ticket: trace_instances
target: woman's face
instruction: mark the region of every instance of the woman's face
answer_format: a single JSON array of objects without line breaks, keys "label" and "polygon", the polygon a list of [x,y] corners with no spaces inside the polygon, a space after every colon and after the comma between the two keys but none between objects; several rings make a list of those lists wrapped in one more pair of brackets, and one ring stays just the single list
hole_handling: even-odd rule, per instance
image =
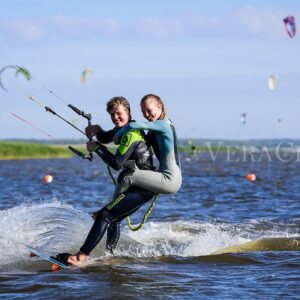
[{"label": "woman's face", "polygon": [[150,99],[146,101],[141,105],[141,110],[143,114],[144,117],[150,122],[158,120],[162,113],[162,107],[160,103],[155,100],[151,99]]},{"label": "woman's face", "polygon": [[122,127],[128,123],[130,118],[129,114],[125,107],[123,105],[119,105],[114,109],[112,109],[109,113],[111,117],[111,119],[115,126],[118,128]]}]

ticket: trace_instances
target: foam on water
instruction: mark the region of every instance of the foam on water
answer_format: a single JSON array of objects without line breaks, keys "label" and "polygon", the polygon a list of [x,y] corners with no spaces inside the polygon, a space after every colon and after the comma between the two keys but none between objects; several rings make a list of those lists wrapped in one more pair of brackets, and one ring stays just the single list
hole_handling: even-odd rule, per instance
[{"label": "foam on water", "polygon": [[29,244],[42,250],[46,250],[50,253],[62,252],[74,248],[77,244],[82,243],[82,236],[86,235],[92,223],[91,218],[86,214],[76,210],[70,206],[55,200],[51,202],[32,205],[24,205],[5,210],[0,211],[0,222],[1,232],[0,236],[1,244],[0,255],[2,263],[7,264],[14,262],[22,261],[24,257],[28,256],[28,250],[24,245]]},{"label": "foam on water", "polygon": [[[0,211],[0,222],[1,230],[0,239],[1,243],[0,254],[1,259],[0,266],[2,270],[8,270],[4,266],[10,265],[8,269],[18,270],[21,266],[32,264],[26,244],[34,246],[51,255],[61,252],[76,252],[84,241],[93,223],[89,214],[75,209],[69,205],[54,200],[44,203],[18,206],[7,210]],[[123,227],[121,236],[115,256],[145,258],[165,256],[175,256],[188,257],[209,255],[222,248],[241,244],[254,239],[249,236],[248,226],[241,225],[237,231],[237,225],[221,223],[217,224],[194,221],[176,221],[174,222],[147,222],[142,229],[136,232],[132,232],[127,227]],[[110,256],[104,252],[105,237],[100,244],[91,255],[91,262],[99,259],[103,260]],[[272,231],[271,227],[268,232],[264,231],[251,233],[256,237],[286,236],[285,231]]]},{"label": "foam on water", "polygon": [[127,234],[134,239],[144,245],[136,255],[141,257],[154,256],[168,256],[172,255],[185,257],[209,255],[218,249],[234,244],[239,244],[248,240],[240,236],[235,236],[230,233],[230,231],[226,232],[220,230],[218,225],[207,223],[202,223],[194,221],[177,221],[175,222],[149,222],[138,232],[131,232],[127,230]]}]

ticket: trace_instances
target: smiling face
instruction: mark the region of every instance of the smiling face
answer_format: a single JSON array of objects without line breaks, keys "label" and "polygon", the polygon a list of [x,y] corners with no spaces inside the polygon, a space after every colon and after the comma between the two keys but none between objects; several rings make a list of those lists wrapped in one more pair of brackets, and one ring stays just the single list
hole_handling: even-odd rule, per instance
[{"label": "smiling face", "polygon": [[143,115],[147,120],[151,122],[159,119],[162,113],[162,106],[156,99],[150,98],[149,99],[142,103],[141,108]]},{"label": "smiling face", "polygon": [[130,119],[130,116],[128,111],[123,105],[119,105],[109,111],[110,116],[112,121],[117,128],[121,128],[122,127],[128,123]]}]

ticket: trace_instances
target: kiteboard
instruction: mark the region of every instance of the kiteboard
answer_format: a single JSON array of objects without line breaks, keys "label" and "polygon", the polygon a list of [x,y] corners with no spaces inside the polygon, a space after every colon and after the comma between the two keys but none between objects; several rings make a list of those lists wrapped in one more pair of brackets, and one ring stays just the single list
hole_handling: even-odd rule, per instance
[{"label": "kiteboard", "polygon": [[69,269],[70,267],[57,260],[53,257],[49,256],[48,254],[44,253],[38,249],[28,245],[25,246],[31,251],[31,255],[32,257],[37,256],[42,259],[52,264],[51,268],[53,271],[57,271],[60,269]]},{"label": "kiteboard", "polygon": [[214,255],[218,254],[235,253],[254,252],[259,251],[300,251],[300,237],[287,237],[289,238],[281,237],[266,237],[268,238],[263,238],[256,240],[251,241],[238,245],[229,246],[218,250],[213,253]]}]

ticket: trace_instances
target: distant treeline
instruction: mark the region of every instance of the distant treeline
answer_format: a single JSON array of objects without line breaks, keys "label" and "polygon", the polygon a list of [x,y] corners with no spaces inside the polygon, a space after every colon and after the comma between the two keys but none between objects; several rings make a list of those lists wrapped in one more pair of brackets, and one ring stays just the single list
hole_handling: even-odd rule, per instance
[{"label": "distant treeline", "polygon": [[59,147],[41,144],[36,144],[28,142],[20,142],[0,141],[0,159],[14,159],[37,158],[63,158],[72,157],[72,153],[67,148],[63,147]]},{"label": "distant treeline", "polygon": [[[263,147],[261,146],[270,147],[276,147],[278,144],[283,143],[290,144],[294,146],[300,146],[300,139],[291,139],[287,138],[283,139],[259,139],[237,140],[222,139],[188,138],[179,138],[178,141],[179,146],[188,147],[194,145],[198,147],[219,146],[225,147],[228,146],[233,146],[239,147],[244,146],[248,146]],[[59,144],[54,140],[40,139],[5,139],[5,141],[30,143],[37,144],[55,145]],[[85,145],[87,139],[60,139],[61,145]]]},{"label": "distant treeline", "polygon": [[187,145],[206,146],[210,145],[215,146],[220,145],[223,147],[231,146],[234,147],[251,147],[249,146],[258,147],[265,147],[272,148],[276,147],[280,144],[287,145],[291,145],[295,147],[300,145],[300,140],[298,139],[285,138],[275,139],[254,139],[240,140],[218,139],[207,139],[201,138],[203,139],[184,138],[186,139],[179,139],[179,145],[185,146]]},{"label": "distant treeline", "polygon": [[[67,145],[72,143],[56,145],[50,145],[43,142],[41,143],[35,143],[31,141],[0,141],[0,159],[15,159],[38,158],[71,158],[74,154],[68,149]],[[191,153],[210,151],[209,150],[217,151],[216,150],[220,151],[225,150],[225,147],[215,146],[217,147],[211,146],[210,149],[206,146],[185,145],[181,145],[178,150]],[[87,153],[84,143],[79,144],[73,143],[72,145],[82,152]],[[111,152],[115,152],[116,146],[110,144],[108,148]]]},{"label": "distant treeline", "polygon": [[[34,158],[71,158],[74,154],[66,147],[69,145],[73,145],[74,147],[82,152],[87,153],[85,145],[86,140],[82,139],[75,140],[71,139],[63,140],[61,144],[58,145],[48,140],[12,140],[0,141],[0,159],[11,159]],[[272,148],[281,143],[285,146],[291,145],[294,147],[300,144],[300,140],[293,140],[289,139],[283,140],[259,140],[237,141],[222,140],[186,139],[181,139],[179,142],[179,150],[183,152],[188,152],[189,154],[193,154],[201,152],[234,151],[239,151],[243,146],[246,147],[252,146],[260,148],[263,146]],[[111,143],[108,147],[110,151],[115,152],[116,146]]]}]

